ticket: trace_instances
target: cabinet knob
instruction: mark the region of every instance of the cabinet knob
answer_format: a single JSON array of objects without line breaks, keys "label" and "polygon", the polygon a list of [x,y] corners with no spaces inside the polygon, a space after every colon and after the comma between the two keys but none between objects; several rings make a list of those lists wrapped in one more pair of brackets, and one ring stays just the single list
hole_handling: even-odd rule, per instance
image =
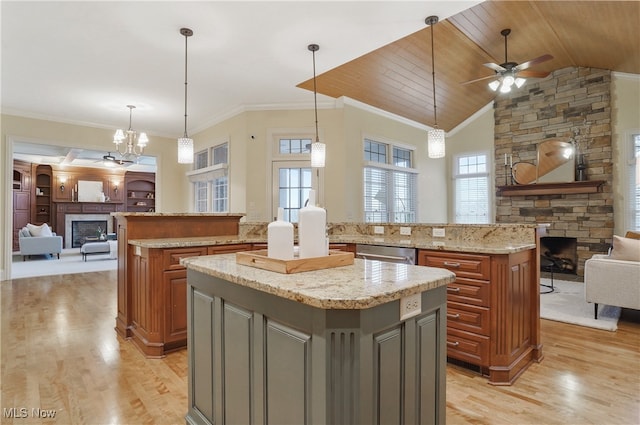
[{"label": "cabinet knob", "polygon": [[458,287],[447,287],[447,291],[450,292],[458,293],[460,292],[460,288]]},{"label": "cabinet knob", "polygon": [[458,319],[460,318],[460,314],[456,313],[457,314],[449,314],[448,312],[447,316],[448,320],[449,318],[452,319]]},{"label": "cabinet knob", "polygon": [[446,261],[445,260],[444,265],[449,267],[458,268],[460,267],[460,263],[454,262],[448,262]]},{"label": "cabinet knob", "polygon": [[447,341],[447,345],[449,346],[456,347],[460,344],[459,343],[458,341],[452,342],[454,341]]}]

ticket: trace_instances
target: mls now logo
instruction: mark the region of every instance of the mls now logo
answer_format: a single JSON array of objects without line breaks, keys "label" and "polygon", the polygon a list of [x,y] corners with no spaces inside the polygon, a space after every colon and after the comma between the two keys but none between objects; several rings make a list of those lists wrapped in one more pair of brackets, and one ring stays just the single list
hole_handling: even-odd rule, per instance
[{"label": "mls now logo", "polygon": [[8,418],[24,418],[28,417],[28,409],[24,407],[19,408],[17,407],[14,407],[10,408],[3,408],[3,417]]},{"label": "mls now logo", "polygon": [[29,409],[25,407],[14,407],[10,408],[3,408],[3,418],[13,418],[18,419],[30,417],[43,418],[55,418],[56,414],[56,410],[48,410],[37,408]]}]

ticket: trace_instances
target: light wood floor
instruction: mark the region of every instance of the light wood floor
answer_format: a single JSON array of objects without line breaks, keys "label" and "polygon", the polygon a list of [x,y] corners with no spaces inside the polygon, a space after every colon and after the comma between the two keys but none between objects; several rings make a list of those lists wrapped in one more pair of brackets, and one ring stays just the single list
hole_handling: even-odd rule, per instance
[{"label": "light wood floor", "polygon": [[[114,331],[116,304],[116,272],[97,272],[82,274],[19,279],[0,283],[1,307],[1,424],[183,424],[187,406],[187,367],[186,350],[173,353],[161,360],[146,360],[132,344],[119,338]],[[512,387],[495,387],[487,384],[487,380],[465,369],[450,365],[447,369],[447,423],[453,424],[640,424],[640,320],[633,318],[621,321],[617,332],[602,331],[542,320],[542,330],[545,358],[540,364],[532,365]],[[55,411],[55,419],[43,419],[32,416],[35,408]],[[12,412],[25,418],[15,419],[6,417]]]}]

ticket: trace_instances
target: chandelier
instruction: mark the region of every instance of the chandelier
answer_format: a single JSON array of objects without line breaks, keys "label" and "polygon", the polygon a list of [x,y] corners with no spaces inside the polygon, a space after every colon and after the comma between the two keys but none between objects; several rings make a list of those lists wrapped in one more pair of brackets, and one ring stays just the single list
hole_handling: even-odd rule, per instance
[{"label": "chandelier", "polygon": [[138,157],[143,154],[144,149],[147,145],[149,140],[145,132],[138,133],[137,131],[132,129],[132,110],[137,107],[133,105],[126,105],[130,112],[129,123],[129,128],[125,131],[118,129],[114,135],[113,141],[116,146],[116,150],[120,153],[120,155],[126,158],[133,157]]},{"label": "chandelier", "polygon": [[430,26],[431,32],[432,79],[433,89],[434,122],[434,128],[428,131],[427,135],[428,151],[428,157],[433,159],[442,158],[445,156],[445,134],[444,130],[438,128],[437,119],[436,93],[435,78],[434,40],[433,31],[433,27],[438,21],[438,16],[430,16],[426,18],[425,23]]},{"label": "chandelier", "polygon": [[316,77],[315,52],[319,50],[319,45],[315,44],[308,45],[308,50],[312,52],[313,60],[313,72],[314,94],[315,125],[316,136],[316,140],[311,146],[311,167],[321,168],[325,166],[325,159],[326,145],[319,141],[318,127],[317,102]]},{"label": "chandelier", "polygon": [[181,28],[179,33],[185,37],[185,78],[184,87],[185,91],[184,98],[184,136],[177,139],[178,151],[178,163],[183,164],[191,164],[194,160],[194,141],[187,135],[187,43],[188,37],[193,36],[193,31],[188,28]]}]

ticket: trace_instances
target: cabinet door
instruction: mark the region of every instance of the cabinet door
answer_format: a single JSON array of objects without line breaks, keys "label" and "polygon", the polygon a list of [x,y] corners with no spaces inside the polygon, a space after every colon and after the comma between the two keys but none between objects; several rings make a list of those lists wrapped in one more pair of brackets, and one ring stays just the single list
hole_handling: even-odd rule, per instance
[{"label": "cabinet door", "polygon": [[164,340],[165,344],[169,344],[186,340],[187,336],[187,302],[186,298],[187,294],[187,274],[186,270],[172,270],[164,272],[165,310],[165,336]]}]

